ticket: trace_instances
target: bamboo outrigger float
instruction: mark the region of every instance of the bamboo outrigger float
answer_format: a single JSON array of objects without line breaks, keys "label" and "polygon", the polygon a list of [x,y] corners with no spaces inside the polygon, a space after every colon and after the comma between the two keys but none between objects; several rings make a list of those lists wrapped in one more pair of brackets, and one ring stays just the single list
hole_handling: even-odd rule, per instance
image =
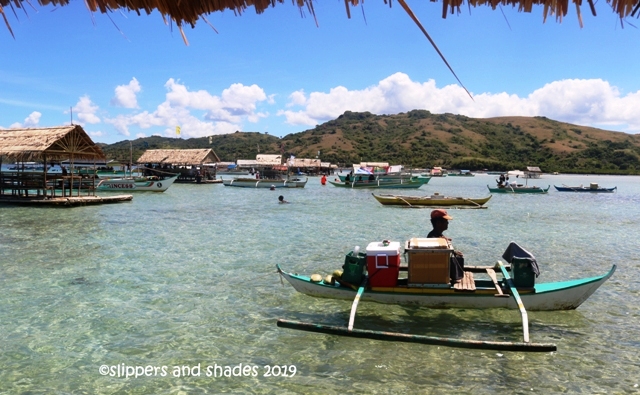
[{"label": "bamboo outrigger float", "polygon": [[433,195],[421,196],[392,195],[388,194],[376,195],[372,193],[374,198],[383,205],[410,207],[441,207],[464,206],[475,208],[487,208],[483,205],[491,199],[492,195],[483,198],[448,197],[434,193]]},{"label": "bamboo outrigger float", "polygon": [[[522,277],[519,272],[518,285],[509,273],[510,267],[499,261],[493,266],[479,266],[465,267],[463,279],[458,282],[431,284],[412,283],[410,271],[409,279],[398,279],[394,286],[372,286],[370,280],[378,274],[371,275],[371,261],[367,261],[370,274],[364,277],[359,287],[344,280],[344,274],[339,278],[328,276],[323,280],[316,275],[309,277],[287,272],[277,265],[277,272],[299,292],[316,297],[349,300],[353,300],[348,327],[343,327],[293,321],[280,319],[276,324],[280,327],[322,333],[389,341],[408,342],[468,348],[519,351],[556,351],[556,344],[530,342],[527,309],[536,311],[574,310],[596,291],[616,271],[616,265],[603,275],[575,280],[539,284],[529,283],[522,284]],[[354,328],[355,313],[360,300],[391,304],[404,304],[435,308],[469,308],[478,309],[497,308],[518,309],[521,315],[523,332],[523,342],[499,342],[446,338],[366,330]],[[488,280],[473,278],[473,273],[482,273],[488,276]],[[409,266],[399,266],[397,271],[410,270],[411,262],[409,258]],[[513,264],[519,265],[523,259],[514,257]],[[373,265],[377,267],[380,254],[376,254]],[[345,263],[345,271],[349,259],[355,259],[350,252]],[[498,282],[498,273],[503,277]],[[416,240],[434,240],[430,239],[411,239]],[[450,270],[447,264],[446,273]],[[435,271],[440,270],[433,265]]]}]

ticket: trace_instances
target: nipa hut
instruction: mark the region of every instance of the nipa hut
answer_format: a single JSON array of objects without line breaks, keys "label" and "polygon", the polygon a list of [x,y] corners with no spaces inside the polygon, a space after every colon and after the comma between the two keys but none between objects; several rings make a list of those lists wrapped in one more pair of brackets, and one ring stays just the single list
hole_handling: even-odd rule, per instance
[{"label": "nipa hut", "polygon": [[524,173],[525,178],[538,179],[541,177],[542,172],[540,168],[536,166],[528,166],[526,171]]},{"label": "nipa hut", "polygon": [[[13,199],[17,198],[34,199],[50,199],[58,197],[80,196],[84,191],[88,195],[94,195],[95,173],[89,177],[84,177],[76,173],[74,164],[76,160],[89,161],[104,161],[105,156],[100,147],[94,143],[80,125],[70,125],[47,128],[37,128],[0,130],[0,163],[9,161],[18,164],[31,161],[42,163],[42,170],[36,171],[26,171],[24,165],[8,171],[0,171],[0,197]],[[60,162],[68,160],[69,169],[63,168],[63,174],[47,173],[49,163]]]},{"label": "nipa hut", "polygon": [[157,149],[145,151],[137,161],[138,165],[144,165],[147,171],[160,172],[165,172],[175,174],[181,174],[175,182],[199,182],[202,180],[215,180],[216,172],[216,163],[221,161],[213,149]]}]

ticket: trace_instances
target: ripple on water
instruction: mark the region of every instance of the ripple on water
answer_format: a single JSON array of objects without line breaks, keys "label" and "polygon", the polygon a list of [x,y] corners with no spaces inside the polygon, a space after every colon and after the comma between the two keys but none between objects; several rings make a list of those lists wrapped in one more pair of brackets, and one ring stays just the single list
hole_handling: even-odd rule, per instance
[{"label": "ripple on water", "polygon": [[[450,210],[454,218],[447,232],[470,265],[494,263],[513,239],[536,255],[543,271],[538,281],[553,281],[603,274],[614,262],[619,267],[613,278],[575,312],[529,312],[532,341],[558,343],[558,352],[533,354],[468,350],[337,337],[276,328],[275,321],[280,318],[346,326],[351,302],[316,299],[296,293],[288,284],[282,285],[274,269],[277,263],[294,272],[329,274],[342,265],[345,254],[358,244],[363,250],[370,241],[385,239],[401,241],[428,233],[430,210],[382,207],[366,191],[321,187],[313,177],[305,190],[268,191],[208,186],[176,185],[163,194],[139,194],[128,204],[58,209],[2,208],[0,215],[3,224],[0,313],[0,393],[42,393],[44,387],[62,393],[176,394],[181,393],[454,393],[634,393],[640,374],[636,353],[640,332],[637,309],[639,261],[635,237],[640,220],[640,184],[637,177],[597,177],[600,185],[618,185],[618,193],[607,195],[550,193],[546,196],[493,196],[486,210]],[[355,327],[435,336],[510,341],[520,341],[522,332],[518,311],[436,310],[360,303]],[[98,369],[103,363],[114,366],[122,363],[133,366],[209,366],[251,366],[296,365],[297,375],[288,378],[274,377],[140,377],[136,379],[99,376]],[[414,194],[439,193],[462,196],[485,196],[492,177],[478,176],[473,179],[435,179]],[[550,176],[533,184],[587,184],[590,179],[578,176]],[[279,193],[292,203],[285,206],[275,203]]]}]

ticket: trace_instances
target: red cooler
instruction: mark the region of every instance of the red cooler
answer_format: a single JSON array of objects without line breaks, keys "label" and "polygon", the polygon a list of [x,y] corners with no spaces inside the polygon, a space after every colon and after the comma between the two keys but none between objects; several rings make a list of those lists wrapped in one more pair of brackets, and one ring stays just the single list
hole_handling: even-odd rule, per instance
[{"label": "red cooler", "polygon": [[369,280],[369,286],[374,287],[394,287],[397,285],[400,263],[400,242],[390,242],[386,243],[380,242],[372,242],[366,247],[367,261],[367,268]]}]

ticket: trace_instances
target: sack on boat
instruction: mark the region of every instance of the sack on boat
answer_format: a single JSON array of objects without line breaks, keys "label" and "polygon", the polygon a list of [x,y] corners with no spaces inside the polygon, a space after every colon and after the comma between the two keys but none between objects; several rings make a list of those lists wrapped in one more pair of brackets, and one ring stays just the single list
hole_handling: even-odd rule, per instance
[{"label": "sack on boat", "polygon": [[451,254],[449,267],[450,275],[451,282],[456,282],[464,277],[464,257],[460,254],[455,252]]}]

